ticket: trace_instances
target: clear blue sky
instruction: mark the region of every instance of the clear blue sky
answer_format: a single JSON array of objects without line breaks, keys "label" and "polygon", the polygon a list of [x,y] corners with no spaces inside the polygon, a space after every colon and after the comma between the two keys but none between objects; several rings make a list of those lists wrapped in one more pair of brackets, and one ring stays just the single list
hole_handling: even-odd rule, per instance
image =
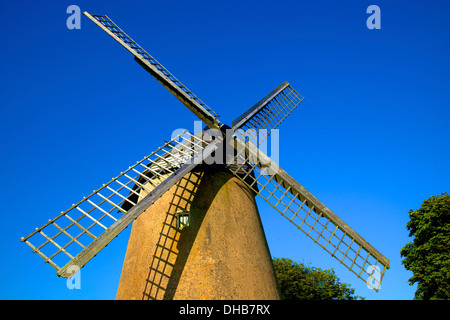
[{"label": "clear blue sky", "polygon": [[[67,290],[65,279],[56,277],[54,270],[35,254],[20,239],[161,145],[177,127],[193,130],[194,116],[132,60],[132,56],[83,16],[80,30],[68,30],[66,8],[73,3],[91,13],[106,14],[219,114],[222,122],[228,123],[286,79],[306,100],[280,127],[280,165],[388,258],[391,262],[380,291],[376,294],[278,214],[258,200],[272,256],[294,259],[320,268],[334,268],[341,281],[350,283],[358,295],[371,299],[412,299],[415,291],[406,281],[412,274],[401,266],[400,250],[409,239],[406,227],[409,208],[417,209],[425,198],[449,191],[450,49],[450,3],[446,1],[324,1],[194,1],[98,1],[8,2],[1,7],[0,20],[3,41],[0,53],[0,150],[2,213],[0,299],[114,299],[130,227],[81,270],[81,290]],[[366,27],[367,7],[372,4],[381,7],[381,30],[370,30]]]}]

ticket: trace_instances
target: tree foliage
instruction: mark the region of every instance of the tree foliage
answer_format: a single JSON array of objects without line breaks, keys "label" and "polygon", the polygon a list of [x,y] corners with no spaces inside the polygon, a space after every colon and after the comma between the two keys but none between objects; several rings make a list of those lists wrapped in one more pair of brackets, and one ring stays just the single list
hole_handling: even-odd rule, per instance
[{"label": "tree foliage", "polygon": [[406,269],[413,272],[413,276],[408,280],[410,285],[417,284],[415,295],[415,300],[450,299],[450,195],[444,194],[430,197],[423,202],[420,208],[414,211],[411,209],[409,212],[410,221],[406,224],[410,237],[414,237],[413,242],[409,242],[401,249],[402,263]]},{"label": "tree foliage", "polygon": [[333,269],[323,270],[319,268],[305,266],[304,264],[295,262],[289,259],[281,258],[274,258],[273,263],[281,291],[281,298],[293,300],[350,300],[365,299],[362,297],[354,296],[355,289],[350,288],[349,284],[340,283]]}]

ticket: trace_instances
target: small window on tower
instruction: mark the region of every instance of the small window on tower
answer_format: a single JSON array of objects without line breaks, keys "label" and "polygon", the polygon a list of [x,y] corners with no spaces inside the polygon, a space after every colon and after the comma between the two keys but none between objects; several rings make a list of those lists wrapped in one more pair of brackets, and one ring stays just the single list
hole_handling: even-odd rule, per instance
[{"label": "small window on tower", "polygon": [[190,219],[189,215],[189,211],[185,210],[181,211],[176,212],[177,226],[177,228],[181,229],[189,226]]}]

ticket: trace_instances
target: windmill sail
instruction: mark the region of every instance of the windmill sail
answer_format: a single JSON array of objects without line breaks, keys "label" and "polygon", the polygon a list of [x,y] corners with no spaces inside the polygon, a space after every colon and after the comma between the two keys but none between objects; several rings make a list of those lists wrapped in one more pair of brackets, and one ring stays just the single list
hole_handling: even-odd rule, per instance
[{"label": "windmill sail", "polygon": [[210,128],[218,129],[220,125],[217,114],[176,78],[154,58],[121,29],[106,15],[94,15],[84,12],[85,15],[126,49],[135,56],[135,60],[147,71],[153,76],[202,121]]},{"label": "windmill sail", "polygon": [[[249,187],[310,238],[371,287],[378,291],[386,269],[389,268],[389,260],[380,253],[328,208],[255,146],[249,142],[245,143],[238,138],[234,141],[237,152],[234,164],[228,168]],[[236,174],[243,168],[248,170],[246,175]]]},{"label": "windmill sail", "polygon": [[231,123],[236,135],[242,139],[245,137],[250,138],[251,141],[258,146],[270,135],[273,130],[277,128],[304,99],[301,95],[292,88],[288,82],[284,82],[267,95],[252,107]]},{"label": "windmill sail", "polygon": [[198,164],[218,147],[220,140],[216,140],[212,142],[202,140],[202,134],[193,135],[187,132],[183,132],[147,156],[77,203],[25,237],[20,240],[26,243],[48,263],[57,270],[58,276],[71,277],[71,266],[82,267],[146,209],[163,194],[180,180]]}]

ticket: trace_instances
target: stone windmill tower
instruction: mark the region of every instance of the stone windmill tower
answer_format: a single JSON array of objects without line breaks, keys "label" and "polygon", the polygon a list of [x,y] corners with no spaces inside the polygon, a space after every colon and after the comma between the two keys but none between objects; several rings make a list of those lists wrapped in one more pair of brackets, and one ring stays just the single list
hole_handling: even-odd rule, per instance
[{"label": "stone windmill tower", "polygon": [[98,189],[27,236],[21,239],[57,271],[58,276],[69,277],[96,255],[123,230],[133,222],[116,299],[278,299],[279,295],[270,255],[254,196],[259,195],[284,217],[371,287],[378,290],[390,260],[386,258],[266,155],[259,147],[280,124],[304,99],[285,81],[229,125],[221,124],[216,113],[191,92],[165,68],[105,15],[90,15],[85,11],[86,16],[130,52],[136,61],[190,110],[207,126],[195,134],[184,131]]}]

